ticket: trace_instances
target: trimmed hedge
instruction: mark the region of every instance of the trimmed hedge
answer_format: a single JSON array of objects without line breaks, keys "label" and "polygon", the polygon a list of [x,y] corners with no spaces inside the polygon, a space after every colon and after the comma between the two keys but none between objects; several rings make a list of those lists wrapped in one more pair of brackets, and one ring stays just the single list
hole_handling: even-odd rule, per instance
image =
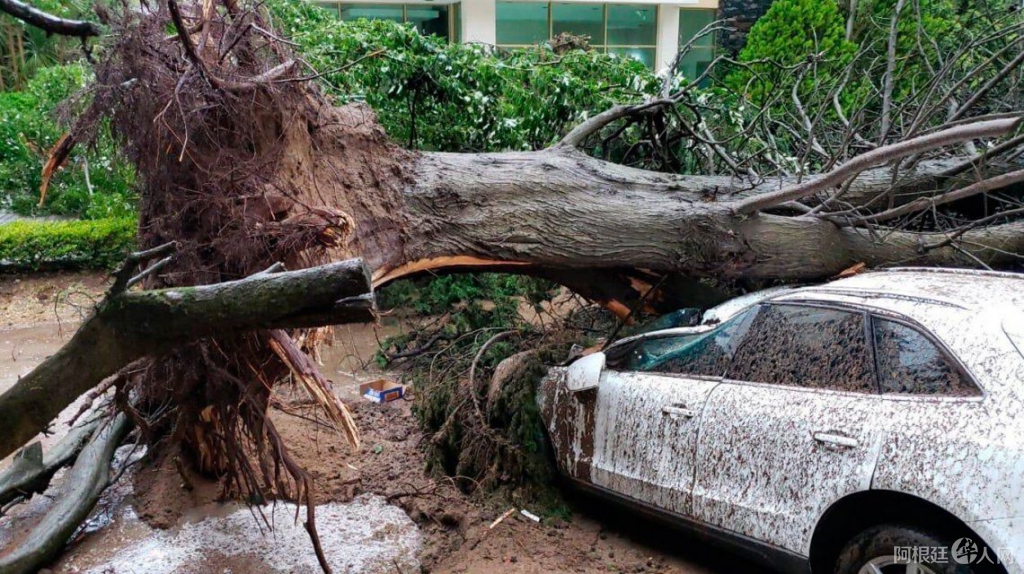
[{"label": "trimmed hedge", "polygon": [[0,268],[32,269],[51,268],[111,269],[124,260],[125,256],[135,245],[137,222],[132,218],[49,222],[17,221],[0,226]]}]

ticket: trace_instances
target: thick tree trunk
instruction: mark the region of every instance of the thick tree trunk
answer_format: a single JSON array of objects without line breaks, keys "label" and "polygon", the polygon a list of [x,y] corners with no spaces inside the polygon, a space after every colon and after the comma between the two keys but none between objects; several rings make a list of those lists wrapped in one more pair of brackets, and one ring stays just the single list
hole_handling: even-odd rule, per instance
[{"label": "thick tree trunk", "polygon": [[[376,267],[374,278],[376,285],[422,270],[491,267],[503,270],[560,270],[570,278],[573,271],[627,268],[697,277],[775,279],[802,281],[827,278],[860,261],[872,266],[897,265],[1003,265],[1024,249],[1024,224],[1016,223],[967,231],[956,243],[937,248],[946,238],[945,234],[895,231],[878,237],[861,228],[845,227],[821,217],[761,214],[735,215],[735,201],[778,190],[793,181],[773,180],[754,185],[734,178],[662,174],[610,164],[564,148],[537,152],[486,154],[425,153],[406,164],[409,184],[402,190],[403,206],[389,230],[403,229],[402,241],[387,242],[376,236],[381,226],[356,224],[356,235],[360,242],[395,248],[365,254]],[[924,162],[896,191],[902,195],[929,189],[955,161]],[[861,173],[847,195],[868,198],[893,189],[891,173],[884,167]]]},{"label": "thick tree trunk", "polygon": [[[667,309],[685,302],[697,277],[804,281],[828,278],[853,265],[1002,265],[1014,260],[1024,241],[1019,224],[972,229],[951,242],[945,235],[888,230],[875,234],[863,228],[844,226],[820,215],[783,215],[787,209],[744,215],[739,212],[751,199],[806,184],[798,178],[777,178],[754,182],[735,177],[665,174],[604,162],[564,145],[540,151],[474,154],[408,152],[390,142],[365,106],[356,104],[338,108],[318,107],[319,128],[310,131],[305,123],[286,117],[282,140],[289,153],[277,169],[279,188],[296,190],[300,204],[340,211],[352,218],[352,235],[335,253],[336,259],[358,255],[368,260],[376,286],[420,272],[483,269],[533,274],[552,278],[624,315],[631,311],[649,287],[660,283],[656,308]],[[861,171],[843,188],[843,203],[859,205],[872,201],[881,208],[961,187],[977,173],[964,171],[965,157],[917,161],[894,177],[891,162]],[[943,139],[945,146],[974,137],[951,131],[949,136],[935,133],[926,137]],[[1015,119],[981,128],[987,133],[1013,129]],[[988,176],[1022,168],[1016,164],[989,167]],[[838,185],[820,190],[825,196],[837,192]]]}]

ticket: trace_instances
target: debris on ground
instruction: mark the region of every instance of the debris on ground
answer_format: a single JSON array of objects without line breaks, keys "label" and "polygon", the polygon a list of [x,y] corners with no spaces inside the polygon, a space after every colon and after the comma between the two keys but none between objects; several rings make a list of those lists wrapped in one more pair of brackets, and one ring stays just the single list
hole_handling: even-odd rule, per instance
[{"label": "debris on ground", "polygon": [[[324,353],[324,371],[335,381],[334,393],[350,402],[364,445],[356,452],[300,392],[276,394],[285,410],[272,409],[271,417],[292,448],[291,455],[311,473],[317,487],[318,523],[326,552],[340,532],[358,539],[341,515],[373,516],[363,521],[381,538],[408,549],[414,546],[411,524],[418,530],[418,547],[400,558],[401,572],[414,572],[413,559],[425,573],[658,572],[676,574],[719,574],[732,571],[757,572],[746,565],[732,566],[695,541],[680,542],[677,535],[637,520],[601,516],[604,506],[573,498],[539,512],[532,506],[527,510],[542,520],[536,524],[501,497],[465,493],[453,479],[424,471],[430,450],[410,397],[380,405],[361,400],[358,385],[367,380],[352,377],[353,361],[366,365],[372,356],[380,333],[360,326],[346,326]],[[117,571],[117,564],[146,564],[147,573],[158,558],[186,573],[270,571],[283,565],[281,554],[226,553],[214,546],[214,539],[233,549],[244,531],[247,545],[293,540],[292,553],[315,567],[307,571],[296,565],[294,572],[316,572],[315,559],[304,531],[294,526],[295,507],[287,500],[262,511],[276,530],[271,532],[261,517],[234,503],[222,504],[222,486],[199,475],[168,451],[144,459],[145,448],[128,446],[115,459],[114,468],[131,467],[103,496],[93,514],[50,570],[55,574]],[[48,509],[49,498],[38,495],[0,519],[0,548]],[[8,332],[11,345],[20,349],[20,336],[49,328],[37,353],[43,356],[61,345],[55,326],[25,323]],[[0,358],[0,389],[17,377],[13,368],[28,360],[23,354],[4,353]],[[19,293],[6,303],[18,307],[34,290],[0,277],[0,293]],[[367,559],[353,565],[371,572],[381,563]],[[67,289],[61,280],[48,280],[46,291]],[[217,535],[197,536],[197,528],[217,530]],[[398,572],[392,564],[380,566],[380,572]],[[68,275],[64,281],[82,282],[79,275]],[[335,571],[344,572],[349,562],[342,560]],[[52,488],[59,488],[62,474],[56,474]],[[385,336],[402,328],[384,326]],[[376,547],[384,556],[396,549]],[[57,432],[67,432],[63,422]]]}]

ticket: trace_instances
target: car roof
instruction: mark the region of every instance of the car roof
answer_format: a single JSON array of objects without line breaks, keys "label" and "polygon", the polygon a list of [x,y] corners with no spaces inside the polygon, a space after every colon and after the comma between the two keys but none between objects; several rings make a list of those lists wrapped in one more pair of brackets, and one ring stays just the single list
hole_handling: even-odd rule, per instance
[{"label": "car roof", "polygon": [[816,298],[830,299],[834,296],[855,298],[862,301],[876,303],[883,307],[903,307],[899,301],[912,304],[958,308],[967,311],[978,311],[995,306],[1010,306],[1020,310],[1024,309],[1024,274],[943,268],[895,268],[859,274],[822,285],[800,288],[772,299],[777,300]]},{"label": "car roof", "polygon": [[705,316],[715,320],[693,327],[673,328],[643,333],[618,340],[608,348],[615,347],[638,339],[689,334],[708,331],[714,328],[718,321],[725,321],[749,307],[765,301],[784,302],[816,302],[864,305],[910,317],[934,328],[949,325],[949,321],[974,315],[985,308],[1013,306],[1015,317],[1024,312],[1024,274],[944,268],[916,268],[904,267],[867,272],[817,286],[766,289],[730,300],[706,312]]}]

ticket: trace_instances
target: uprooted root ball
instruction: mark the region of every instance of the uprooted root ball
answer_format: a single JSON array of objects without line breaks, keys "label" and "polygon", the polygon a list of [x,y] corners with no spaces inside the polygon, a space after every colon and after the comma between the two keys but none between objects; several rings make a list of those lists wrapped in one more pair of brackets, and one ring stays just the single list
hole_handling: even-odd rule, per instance
[{"label": "uprooted root ball", "polygon": [[[232,280],[260,272],[279,262],[290,268],[311,266],[364,250],[350,239],[354,213],[364,222],[389,209],[404,152],[391,144],[365,107],[334,108],[301,73],[305,72],[257,9],[244,9],[233,0],[211,3],[142,2],[141,7],[126,2],[115,12],[100,13],[113,34],[96,68],[92,102],[52,154],[49,173],[66,158],[76,143],[87,143],[106,121],[138,173],[141,247],[175,241],[179,247],[171,264],[148,287],[196,285]],[[265,332],[197,341],[123,372],[118,384],[122,407],[129,411],[152,444],[182,444],[200,471],[222,477],[226,494],[255,502],[280,496],[310,503],[309,527],[316,542],[311,478],[295,463],[266,413],[274,386],[289,380],[302,384],[321,402],[335,426],[356,441],[355,430],[343,404],[331,396],[322,375],[303,373],[304,350],[314,352],[325,332],[312,330],[291,333]],[[350,199],[343,190],[369,188],[369,180],[381,196]]]}]

